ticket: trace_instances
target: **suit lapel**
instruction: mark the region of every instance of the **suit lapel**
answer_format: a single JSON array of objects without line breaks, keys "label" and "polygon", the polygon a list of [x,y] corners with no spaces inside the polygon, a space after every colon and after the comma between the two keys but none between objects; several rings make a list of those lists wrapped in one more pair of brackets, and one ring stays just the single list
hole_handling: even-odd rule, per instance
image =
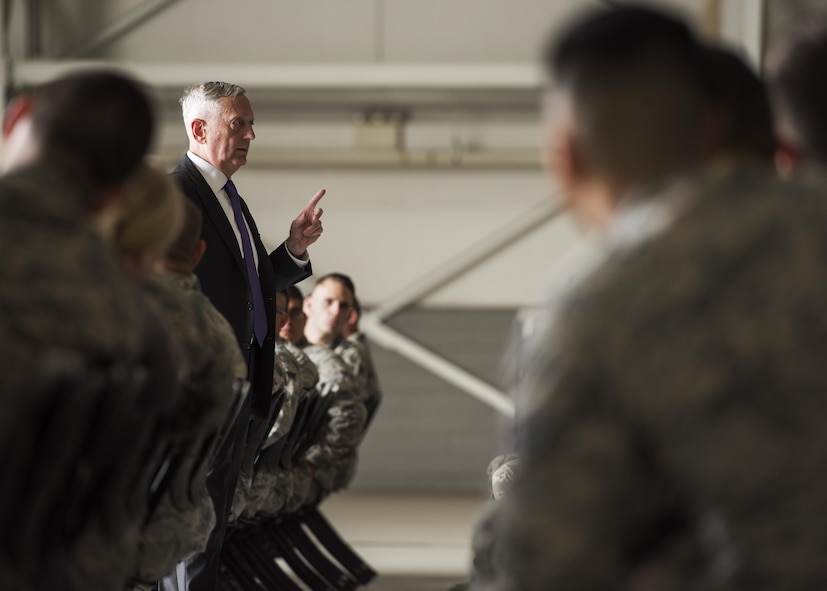
[{"label": "suit lapel", "polygon": [[[192,178],[197,194],[203,205],[203,209],[207,214],[241,269],[246,271],[238,241],[227,217],[216,196],[210,188],[203,176],[189,159],[185,156],[184,165],[187,172]],[[248,218],[249,212],[246,212]]]}]

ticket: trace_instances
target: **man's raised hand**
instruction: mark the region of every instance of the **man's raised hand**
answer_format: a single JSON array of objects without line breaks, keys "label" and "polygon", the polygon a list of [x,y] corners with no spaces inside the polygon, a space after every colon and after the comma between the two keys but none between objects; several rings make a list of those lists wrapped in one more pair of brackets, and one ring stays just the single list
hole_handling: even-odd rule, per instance
[{"label": "man's raised hand", "polygon": [[323,213],[322,209],[316,207],[320,200],[325,194],[325,188],[318,191],[299,215],[291,224],[289,237],[286,241],[285,245],[289,252],[295,257],[299,259],[307,259],[307,248],[315,242],[323,232],[322,224],[320,219]]}]

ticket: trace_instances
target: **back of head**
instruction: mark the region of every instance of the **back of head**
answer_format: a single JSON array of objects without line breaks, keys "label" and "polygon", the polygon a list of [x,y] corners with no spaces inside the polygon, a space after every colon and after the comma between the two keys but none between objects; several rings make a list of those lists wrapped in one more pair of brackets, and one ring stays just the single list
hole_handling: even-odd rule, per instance
[{"label": "back of head", "polygon": [[707,50],[712,80],[713,101],[718,111],[720,122],[720,137],[716,139],[721,150],[736,157],[756,158],[764,161],[771,162],[775,152],[775,140],[772,116],[769,99],[765,86],[758,76],[742,58],[729,49],[718,46],[711,46]]},{"label": "back of head", "polygon": [[170,176],[146,163],[140,165],[124,187],[123,197],[115,209],[116,219],[113,232],[116,249],[124,257],[139,257],[149,254],[156,258],[163,256],[179,234],[184,217],[186,199]]},{"label": "back of head", "polygon": [[547,51],[545,61],[554,89],[561,91],[568,100],[577,141],[594,172],[621,186],[636,184],[695,165],[704,155],[703,134],[707,112],[710,84],[703,48],[687,25],[677,18],[644,7],[624,7],[597,10],[587,13],[554,38]]},{"label": "back of head", "polygon": [[827,164],[827,108],[827,79],[824,74],[827,63],[827,17],[820,15],[809,15],[789,26],[770,47],[765,59],[765,74],[769,87],[779,138],[792,142],[805,156],[823,164]]},{"label": "back of head", "polygon": [[84,176],[96,189],[116,187],[122,184],[142,159],[150,146],[154,129],[153,109],[148,97],[136,82],[120,73],[94,70],[73,73],[43,84],[31,90],[32,102],[32,124],[34,132],[42,145],[44,156]]},{"label": "back of head", "polygon": [[201,211],[190,199],[184,199],[184,214],[182,227],[177,237],[171,245],[166,255],[166,260],[178,268],[185,269],[192,271],[196,264],[196,252],[201,239],[201,234],[203,218]]}]

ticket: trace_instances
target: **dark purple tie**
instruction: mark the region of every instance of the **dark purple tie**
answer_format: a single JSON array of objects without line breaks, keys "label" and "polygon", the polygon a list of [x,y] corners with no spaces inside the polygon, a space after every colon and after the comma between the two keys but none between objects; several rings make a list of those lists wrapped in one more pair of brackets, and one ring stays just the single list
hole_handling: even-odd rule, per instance
[{"label": "dark purple tie", "polygon": [[230,201],[236,223],[241,237],[243,257],[246,265],[248,281],[252,296],[254,323],[254,333],[260,346],[263,344],[267,331],[267,318],[261,286],[255,262],[250,238],[242,211],[240,197],[232,181],[228,180],[224,187]]}]

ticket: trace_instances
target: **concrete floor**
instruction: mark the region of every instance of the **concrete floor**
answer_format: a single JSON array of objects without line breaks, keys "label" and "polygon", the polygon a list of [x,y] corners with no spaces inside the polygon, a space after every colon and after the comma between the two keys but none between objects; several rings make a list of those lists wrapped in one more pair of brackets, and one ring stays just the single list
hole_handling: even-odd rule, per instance
[{"label": "concrete floor", "polygon": [[458,579],[451,577],[424,577],[413,575],[382,575],[364,589],[371,591],[447,591],[457,584]]},{"label": "concrete floor", "polygon": [[416,495],[354,492],[346,492],[332,496],[322,505],[321,510],[342,536],[381,575],[366,588],[372,591],[445,591],[453,585],[467,579],[471,533],[476,516],[486,499],[479,496]]}]

